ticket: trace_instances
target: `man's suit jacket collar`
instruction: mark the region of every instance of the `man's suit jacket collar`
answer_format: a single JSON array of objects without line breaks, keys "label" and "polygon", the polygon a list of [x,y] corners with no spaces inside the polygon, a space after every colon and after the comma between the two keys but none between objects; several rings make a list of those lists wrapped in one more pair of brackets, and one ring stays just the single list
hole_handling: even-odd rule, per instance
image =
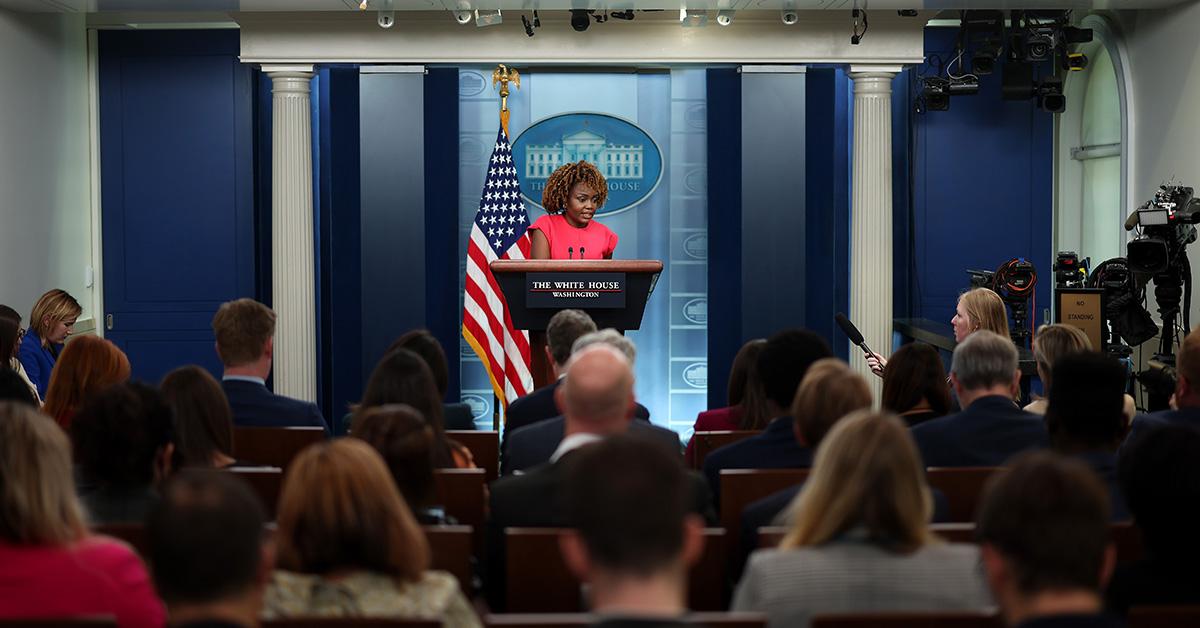
[{"label": "man's suit jacket collar", "polygon": [[772,439],[783,438],[794,439],[793,417],[786,415],[772,419],[763,430],[763,437]]},{"label": "man's suit jacket collar", "polygon": [[237,375],[222,375],[222,382],[240,382],[250,384],[254,384],[260,386],[265,387],[265,379],[253,376]]},{"label": "man's suit jacket collar", "polygon": [[1020,410],[1016,403],[1010,398],[1003,395],[989,395],[975,399],[975,400],[959,414],[970,414],[981,413],[992,414],[998,411],[1002,412],[1006,410]]}]

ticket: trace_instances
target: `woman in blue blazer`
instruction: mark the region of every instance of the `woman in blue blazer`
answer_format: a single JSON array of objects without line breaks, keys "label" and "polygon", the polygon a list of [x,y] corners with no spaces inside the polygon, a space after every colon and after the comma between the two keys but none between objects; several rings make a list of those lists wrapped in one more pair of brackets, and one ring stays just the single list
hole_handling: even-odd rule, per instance
[{"label": "woman in blue blazer", "polygon": [[53,367],[82,310],[77,300],[65,291],[60,289],[53,289],[42,295],[33,308],[30,318],[30,327],[22,341],[18,356],[30,380],[36,387],[40,396],[44,399]]}]

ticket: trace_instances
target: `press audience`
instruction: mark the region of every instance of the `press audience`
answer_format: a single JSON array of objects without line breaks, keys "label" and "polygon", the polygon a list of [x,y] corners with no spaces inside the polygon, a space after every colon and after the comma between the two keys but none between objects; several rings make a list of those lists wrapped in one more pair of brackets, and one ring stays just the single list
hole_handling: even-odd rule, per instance
[{"label": "press audience", "polygon": [[958,413],[924,422],[911,429],[926,465],[932,467],[1000,466],[1013,455],[1026,449],[1046,447],[1047,443],[1046,429],[1040,417],[1021,410],[1013,400],[1018,396],[1020,376],[1016,347],[1008,337],[984,330],[973,333],[956,346],[952,359],[951,381],[963,410]]},{"label": "press audience", "polygon": [[369,408],[364,411],[356,422],[353,436],[367,443],[381,455],[402,496],[419,523],[424,525],[457,524],[456,520],[448,516],[441,505],[434,503],[434,470],[432,455],[437,435],[417,410],[404,404],[391,404]]},{"label": "press audience", "polygon": [[566,517],[573,530],[559,538],[563,559],[574,574],[588,585],[591,610],[601,617],[595,625],[610,628],[654,626],[664,628],[686,625],[680,620],[686,611],[688,568],[699,559],[703,546],[703,519],[690,512],[688,478],[679,460],[666,455],[653,445],[625,435],[617,435],[580,450],[566,477]]},{"label": "press audience", "polygon": [[[1008,312],[1001,297],[995,292],[987,288],[980,287],[967,291],[960,296],[957,302],[955,315],[950,319],[956,343],[961,343],[974,332],[982,330],[990,331],[1004,338],[1010,338]],[[866,360],[876,374],[882,376],[889,362],[876,352]]]},{"label": "press audience", "polygon": [[30,389],[37,405],[41,407],[42,399],[36,386],[29,378],[19,356],[20,348],[27,331],[21,327],[22,320],[19,313],[10,306],[0,304],[0,320],[6,320],[12,323],[11,331],[5,331],[0,323],[0,336],[5,336],[9,333],[13,333],[10,349],[6,352],[3,347],[9,344],[9,340],[0,338],[0,366],[4,365],[4,356],[10,356],[8,363],[11,367],[27,385]]},{"label": "press audience", "polygon": [[811,464],[811,454],[797,443],[789,410],[801,381],[813,363],[832,354],[826,341],[812,331],[800,329],[789,329],[775,334],[768,339],[757,360],[757,367],[762,380],[770,415],[773,417],[762,433],[716,450],[709,454],[704,463],[704,473],[715,496],[719,490],[719,474],[722,469],[755,468],[802,468]]},{"label": "press audience", "polygon": [[145,529],[148,561],[152,571],[155,588],[167,607],[168,618],[173,628],[250,628],[258,626],[266,584],[270,575],[274,557],[264,529],[265,515],[260,501],[248,487],[233,475],[208,469],[186,469],[175,475],[164,488],[162,500],[148,513]]},{"label": "press audience", "polygon": [[232,411],[219,383],[205,370],[197,366],[185,366],[176,369],[167,374],[161,382],[160,391],[172,412],[175,450],[173,464],[174,468],[191,467],[226,468],[239,464],[233,456],[233,430]]},{"label": "press audience", "polygon": [[328,426],[316,404],[275,394],[267,388],[265,382],[272,369],[274,351],[275,313],[264,305],[251,299],[243,298],[222,304],[213,318],[212,326],[216,340],[216,351],[224,367],[221,384],[231,407],[235,425],[259,427],[318,426],[328,430]]},{"label": "press audience", "polygon": [[0,402],[9,401],[25,404],[35,409],[39,407],[34,391],[29,388],[24,380],[13,369],[0,368]]},{"label": "press audience", "polygon": [[82,408],[70,428],[75,455],[81,476],[80,496],[92,522],[102,524],[141,522],[158,498],[157,487],[170,475],[174,453],[171,411],[158,391],[139,382],[114,386],[99,394]]},{"label": "press audience", "polygon": [[89,534],[72,477],[70,446],[64,432],[36,410],[22,404],[0,403],[0,584],[0,618],[24,619],[106,615],[115,617],[121,628],[160,628],[164,623],[164,612],[139,557],[126,545],[111,538]]},{"label": "press audience", "polygon": [[52,289],[41,296],[32,309],[29,321],[29,328],[22,341],[19,353],[20,360],[28,377],[36,387],[40,398],[45,399],[50,382],[52,371],[67,339],[71,333],[78,318],[82,313],[82,308],[76,299],[62,289]]},{"label": "press audience", "polygon": [[[506,438],[501,450],[501,474],[506,475],[526,471],[549,461],[564,438],[566,430],[566,419],[560,415],[513,431]],[[625,425],[629,432],[661,443],[663,449],[679,456],[681,448],[678,433],[636,418],[642,414],[636,409],[641,406],[634,400],[632,410],[627,411]],[[572,356],[591,345],[606,345],[623,354],[632,370],[636,357],[636,347],[630,339],[613,329],[604,329],[579,337],[572,348]],[[559,399],[555,405],[566,411]]]},{"label": "press audience", "polygon": [[[1059,358],[1067,355],[1093,351],[1092,343],[1086,334],[1078,327],[1062,324],[1046,324],[1039,327],[1032,341],[1032,350],[1036,363],[1037,372],[1043,388],[1043,398],[1035,400],[1024,407],[1026,411],[1041,415],[1045,415],[1052,388],[1054,367]],[[1136,413],[1134,399],[1129,394],[1123,394],[1123,412],[1126,424],[1131,421]]]},{"label": "press audience", "polygon": [[1084,464],[1049,452],[1029,452],[1015,459],[1005,473],[994,476],[985,490],[976,525],[988,585],[1008,625],[1024,628],[1115,628],[1123,624],[1101,613],[1101,592],[1111,573],[1116,553],[1109,540],[1109,511],[1105,489]]},{"label": "press audience", "polygon": [[513,401],[509,406],[505,416],[505,438],[511,432],[526,426],[561,415],[555,400],[555,393],[565,375],[565,369],[576,340],[584,335],[597,331],[597,327],[591,317],[581,310],[573,309],[566,309],[555,313],[547,324],[545,354],[548,362],[553,370],[555,381]]},{"label": "press audience", "polygon": [[86,335],[71,341],[61,354],[52,372],[43,410],[47,415],[53,418],[65,429],[69,429],[75,415],[83,404],[105,389],[128,380],[131,373],[131,366],[125,354],[110,341],[96,336]]},{"label": "press audience", "polygon": [[770,628],[806,628],[815,615],[890,611],[983,610],[992,603],[977,569],[979,554],[975,546],[941,543],[928,529],[933,504],[925,480],[923,464],[905,425],[896,416],[863,410],[837,422],[819,448],[812,471],[791,508],[793,523],[777,549],[755,551],[734,594],[732,610],[766,612]]},{"label": "press audience", "polygon": [[894,353],[889,361],[890,367],[884,374],[880,406],[885,410],[896,414],[911,427],[931,419],[944,416],[952,411],[953,403],[941,357],[936,348],[923,343],[915,342],[903,346]]},{"label": "press audience", "polygon": [[1045,419],[1051,445],[1059,453],[1079,459],[1092,469],[1108,491],[1112,521],[1125,521],[1130,518],[1117,479],[1117,451],[1125,436],[1124,393],[1126,378],[1126,367],[1114,358],[1089,351],[1062,356],[1056,360],[1053,370],[1054,385],[1051,389]]},{"label": "press audience", "polygon": [[475,430],[475,425],[471,409],[468,404],[460,402],[445,402],[449,385],[449,371],[445,352],[438,340],[425,328],[406,332],[390,345],[387,352],[402,348],[412,351],[424,360],[432,373],[439,396],[443,401],[443,424],[447,430]]},{"label": "press audience", "polygon": [[1200,519],[1200,432],[1187,425],[1163,425],[1149,431],[1122,452],[1118,474],[1121,488],[1136,526],[1140,529],[1146,556],[1138,561],[1118,566],[1106,593],[1107,608],[1123,615],[1134,605],[1200,605],[1200,572],[1196,569],[1200,556],[1200,537],[1195,532]]},{"label": "press audience", "polygon": [[277,562],[265,598],[263,618],[316,617],[439,618],[447,628],[478,628],[481,624],[451,574],[429,570],[430,550],[422,531],[396,487],[381,457],[368,445],[360,440],[346,438],[310,446],[298,455],[286,473],[277,514]]},{"label": "press audience", "polygon": [[[443,423],[442,406],[433,375],[427,364],[415,353],[406,349],[395,349],[384,356],[374,369],[367,383],[362,399],[355,409],[353,421],[357,422],[364,412],[374,407],[392,404],[405,404],[418,411],[435,433],[432,455],[435,468],[475,468],[470,451],[446,436]],[[357,429],[352,422],[350,433]]]},{"label": "press audience", "polygon": [[[757,359],[766,343],[766,339],[754,339],[744,344],[735,357],[730,373],[727,390],[728,406],[699,413],[693,427],[693,432],[744,430],[748,431],[762,430],[772,417],[767,404],[767,400],[756,365]],[[694,436],[688,443],[685,456],[690,465],[694,463]]]}]

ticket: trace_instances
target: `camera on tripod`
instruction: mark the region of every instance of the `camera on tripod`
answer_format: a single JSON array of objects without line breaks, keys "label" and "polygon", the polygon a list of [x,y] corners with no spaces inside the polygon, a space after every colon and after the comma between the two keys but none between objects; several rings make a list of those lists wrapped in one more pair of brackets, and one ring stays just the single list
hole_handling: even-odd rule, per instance
[{"label": "camera on tripod", "polygon": [[1056,256],[1054,267],[1055,279],[1055,287],[1059,289],[1065,288],[1069,289],[1084,288],[1087,280],[1088,272],[1088,259],[1080,261],[1077,254],[1072,251],[1059,251]]},{"label": "camera on tripod", "polygon": [[1193,197],[1194,188],[1182,186],[1164,185],[1158,189],[1153,198],[1135,211],[1124,225],[1127,231],[1139,226],[1143,227],[1143,233],[1129,243],[1127,258],[1133,272],[1149,275],[1165,272],[1174,264],[1187,245],[1196,240],[1197,234],[1195,224],[1200,223],[1200,200]]}]

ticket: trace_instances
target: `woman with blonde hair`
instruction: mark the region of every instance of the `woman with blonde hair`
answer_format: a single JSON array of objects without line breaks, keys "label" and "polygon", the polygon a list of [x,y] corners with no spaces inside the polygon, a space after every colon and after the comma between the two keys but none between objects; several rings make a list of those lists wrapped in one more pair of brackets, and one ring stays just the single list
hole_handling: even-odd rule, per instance
[{"label": "woman with blonde hair", "polygon": [[70,447],[65,433],[30,406],[12,403],[0,403],[0,502],[0,617],[28,619],[112,615],[121,627],[161,627],[165,621],[164,609],[156,596],[142,562],[126,544],[87,532],[82,508],[75,494]]},{"label": "woman with blonde hair", "polygon": [[380,617],[441,619],[447,628],[475,628],[481,625],[451,574],[429,570],[430,550],[422,531],[397,488],[381,456],[368,444],[356,439],[341,439],[312,445],[299,454],[288,469],[280,498],[277,521],[277,566],[266,595],[263,617],[267,619],[290,617]]},{"label": "woman with blonde hair", "polygon": [[806,627],[814,615],[882,611],[982,610],[992,602],[977,567],[980,554],[974,546],[941,543],[927,528],[933,505],[919,454],[906,426],[893,415],[863,410],[838,421],[820,445],[812,472],[792,506],[793,525],[777,549],[755,551],[734,596],[733,610],[766,612],[771,628]]},{"label": "woman with blonde hair", "polygon": [[62,289],[53,289],[42,295],[33,307],[29,321],[29,328],[23,339],[19,352],[19,357],[27,375],[37,388],[38,394],[42,399],[46,398],[52,371],[61,352],[66,339],[72,332],[77,319],[82,313],[82,308],[76,299]]},{"label": "woman with blonde hair", "polygon": [[[982,287],[973,289],[961,294],[957,302],[955,315],[951,319],[955,341],[960,343],[971,334],[982,329],[991,331],[1005,338],[1011,337],[1008,321],[1008,313],[1002,298],[994,291]],[[875,374],[882,377],[888,361],[876,352],[866,358],[868,363]]]},{"label": "woman with blonde hair", "polygon": [[45,397],[44,413],[55,419],[64,429],[69,429],[74,416],[87,401],[98,393],[110,387],[128,380],[131,373],[130,363],[125,354],[110,341],[96,336],[86,335],[73,340],[63,351],[50,379],[50,385]]},{"label": "woman with blonde hair", "polygon": [[[1091,352],[1093,348],[1090,340],[1082,330],[1074,326],[1061,324],[1045,324],[1038,328],[1032,342],[1032,350],[1036,363],[1038,376],[1042,384],[1042,398],[1037,399],[1024,407],[1025,411],[1040,415],[1046,414],[1052,381],[1053,366],[1059,358],[1069,354]],[[1136,412],[1134,400],[1130,395],[1124,394],[1124,412],[1127,422],[1131,421]]]}]

